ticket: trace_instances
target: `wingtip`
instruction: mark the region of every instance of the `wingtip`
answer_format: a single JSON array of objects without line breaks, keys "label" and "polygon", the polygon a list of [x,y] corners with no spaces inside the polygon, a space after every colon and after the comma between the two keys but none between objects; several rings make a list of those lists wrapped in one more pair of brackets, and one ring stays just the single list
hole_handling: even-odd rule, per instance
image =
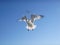
[{"label": "wingtip", "polygon": [[43,18],[45,16],[41,15],[39,15]]},{"label": "wingtip", "polygon": [[18,21],[22,21],[20,18]]}]

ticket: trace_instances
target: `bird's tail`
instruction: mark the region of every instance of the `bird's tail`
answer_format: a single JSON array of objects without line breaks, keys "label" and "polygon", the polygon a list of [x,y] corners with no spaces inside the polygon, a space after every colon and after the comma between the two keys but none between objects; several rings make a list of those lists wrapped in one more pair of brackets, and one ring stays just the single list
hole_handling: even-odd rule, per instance
[{"label": "bird's tail", "polygon": [[36,28],[36,25],[34,25],[31,27],[27,25],[26,27],[28,30],[32,30]]}]

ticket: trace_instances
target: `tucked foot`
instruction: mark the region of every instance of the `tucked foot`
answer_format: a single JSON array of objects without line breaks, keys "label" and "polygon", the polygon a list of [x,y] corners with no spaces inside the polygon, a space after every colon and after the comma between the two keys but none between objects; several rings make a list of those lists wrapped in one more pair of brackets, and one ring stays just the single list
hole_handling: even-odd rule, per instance
[{"label": "tucked foot", "polygon": [[32,31],[34,30],[33,28]]},{"label": "tucked foot", "polygon": [[29,29],[28,30],[29,32]]}]

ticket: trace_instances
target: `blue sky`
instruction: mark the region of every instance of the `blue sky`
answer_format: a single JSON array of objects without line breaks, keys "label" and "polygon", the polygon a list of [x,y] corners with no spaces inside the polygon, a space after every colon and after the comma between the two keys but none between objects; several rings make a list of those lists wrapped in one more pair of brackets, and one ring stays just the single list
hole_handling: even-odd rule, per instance
[{"label": "blue sky", "polygon": [[[0,1],[0,45],[60,45],[60,1],[54,0],[56,1],[52,0],[54,1],[50,0],[52,1],[44,0],[36,1],[38,0],[32,1],[33,0],[29,1],[25,0],[27,1],[22,0],[24,1],[15,1],[17,0],[13,1],[15,0],[11,1],[13,0],[9,1],[5,0],[7,1]],[[40,14],[44,15],[44,18],[40,20],[35,22],[35,23],[37,26],[37,28],[33,31],[29,31],[29,33],[25,27],[27,25],[23,22],[19,22],[18,19],[25,15],[29,18],[30,18],[30,14],[29,16],[26,12],[28,9],[31,13]]]}]

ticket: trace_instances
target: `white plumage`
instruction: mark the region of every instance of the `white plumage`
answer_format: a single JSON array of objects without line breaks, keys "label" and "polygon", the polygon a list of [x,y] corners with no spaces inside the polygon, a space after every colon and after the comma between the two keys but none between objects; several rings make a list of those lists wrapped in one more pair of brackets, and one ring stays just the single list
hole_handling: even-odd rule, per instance
[{"label": "white plumage", "polygon": [[34,21],[42,18],[43,17],[45,16],[41,15],[38,15],[32,14],[31,17],[30,21],[29,18],[28,20],[26,16],[22,17],[23,18],[19,19],[19,21],[23,21],[27,23],[27,24],[26,28],[29,30],[32,30],[36,28],[36,24],[35,26]]}]

